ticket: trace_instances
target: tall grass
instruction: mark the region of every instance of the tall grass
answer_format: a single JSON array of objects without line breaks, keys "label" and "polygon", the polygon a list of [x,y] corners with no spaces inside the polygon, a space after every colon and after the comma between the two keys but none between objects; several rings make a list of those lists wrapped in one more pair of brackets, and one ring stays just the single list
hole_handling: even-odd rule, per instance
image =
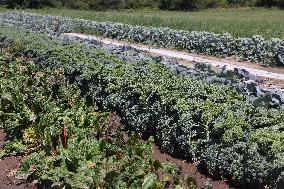
[{"label": "tall grass", "polygon": [[139,25],[161,27],[168,27],[179,30],[200,31],[208,31],[218,33],[225,33],[227,32],[236,37],[250,37],[253,35],[261,35],[267,38],[273,38],[275,37],[284,39],[284,10],[255,8],[249,8],[245,9],[217,9],[198,12],[175,12],[169,11],[147,10],[137,10],[115,11],[110,11],[100,12],[76,10],[60,9],[27,10],[31,12],[56,15],[100,21],[109,21],[126,23],[132,25]]}]

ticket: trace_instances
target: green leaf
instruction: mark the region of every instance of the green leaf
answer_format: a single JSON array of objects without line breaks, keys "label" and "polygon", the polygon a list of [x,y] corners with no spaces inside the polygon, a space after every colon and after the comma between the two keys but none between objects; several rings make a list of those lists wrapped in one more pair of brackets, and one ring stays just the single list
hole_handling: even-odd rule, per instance
[{"label": "green leaf", "polygon": [[152,173],[148,175],[144,181],[142,185],[142,188],[145,189],[153,189],[155,187],[158,180],[158,179],[157,175],[156,175]]}]

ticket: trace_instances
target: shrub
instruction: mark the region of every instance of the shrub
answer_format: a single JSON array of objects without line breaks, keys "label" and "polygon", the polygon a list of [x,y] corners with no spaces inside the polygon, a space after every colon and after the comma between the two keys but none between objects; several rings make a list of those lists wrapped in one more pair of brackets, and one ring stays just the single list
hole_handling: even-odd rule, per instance
[{"label": "shrub", "polygon": [[2,3],[0,4],[7,5],[8,8],[16,8],[20,7],[27,8],[42,8],[46,6],[53,7],[58,6],[59,3],[58,0],[4,0],[0,2]]},{"label": "shrub", "polygon": [[256,6],[256,4],[257,0],[227,0],[227,2],[226,2],[228,6],[235,6],[242,7],[247,6],[251,7],[252,6]]},{"label": "shrub", "polygon": [[199,10],[207,8],[217,7],[218,3],[219,4],[217,0],[160,0],[159,8],[163,10],[175,10],[192,11]]},{"label": "shrub", "polygon": [[256,5],[259,6],[263,6],[269,8],[270,8],[275,5],[275,0],[257,0],[257,1]]},{"label": "shrub", "polygon": [[284,0],[277,0],[277,6],[282,9],[284,9]]}]

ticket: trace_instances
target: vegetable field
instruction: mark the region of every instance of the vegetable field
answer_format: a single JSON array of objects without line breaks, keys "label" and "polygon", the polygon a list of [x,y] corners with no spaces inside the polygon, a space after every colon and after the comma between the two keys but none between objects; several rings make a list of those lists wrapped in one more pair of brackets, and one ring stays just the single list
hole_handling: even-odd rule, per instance
[{"label": "vegetable field", "polygon": [[55,16],[59,16],[84,19],[105,22],[118,22],[134,26],[137,25],[149,27],[153,26],[156,27],[167,27],[175,30],[198,31],[205,31],[217,33],[229,33],[234,37],[251,37],[256,34],[261,35],[265,38],[279,38],[284,39],[284,13],[282,10],[272,9],[253,8],[233,9],[215,9],[196,12],[167,11],[151,10],[138,10],[132,11],[128,10],[122,11],[103,11],[99,12],[93,11],[58,9],[52,9],[41,9],[37,10],[31,9],[27,11],[42,14],[50,14]]},{"label": "vegetable field", "polygon": [[262,65],[277,66],[284,66],[284,40],[273,38],[269,39],[265,39],[261,36],[256,35],[251,38],[235,38],[228,34],[218,34],[207,32],[194,32],[172,30],[168,28],[158,28],[152,27],[148,28],[143,26],[133,26],[125,24],[108,22],[99,22],[80,19],[72,19],[63,17],[43,16],[45,15],[27,13],[13,12],[9,12],[1,15],[1,21],[4,23],[10,24],[27,29],[35,29],[52,35],[61,33],[74,31],[94,34],[121,40],[122,39],[138,43],[148,44],[161,47],[169,48],[173,48],[181,50],[185,50],[194,53],[224,57],[236,57],[237,59],[251,61]]},{"label": "vegetable field", "polygon": [[283,39],[265,39],[260,36],[249,38],[236,38],[228,34],[218,34],[207,32],[190,32],[151,27],[133,26],[118,23],[100,22],[19,12],[0,13],[0,95],[0,125],[7,135],[7,140],[1,153],[2,158],[13,155],[22,154],[27,156],[19,171],[21,178],[35,180],[44,187],[57,188],[138,188],[148,189],[173,188],[211,188],[209,183],[197,187],[193,178],[180,178],[177,167],[154,160],[151,155],[154,142],[164,152],[178,158],[197,163],[214,178],[226,178],[234,187],[245,188],[262,188],[266,187],[278,189],[284,188],[284,96],[281,92],[265,90],[252,81],[251,77],[239,70],[215,72],[207,65],[198,65],[193,69],[181,66],[166,58],[153,56],[126,46],[122,47],[106,46],[93,40],[64,37],[61,33],[81,30],[120,39],[218,56],[232,56],[270,66],[284,66],[284,54]]}]

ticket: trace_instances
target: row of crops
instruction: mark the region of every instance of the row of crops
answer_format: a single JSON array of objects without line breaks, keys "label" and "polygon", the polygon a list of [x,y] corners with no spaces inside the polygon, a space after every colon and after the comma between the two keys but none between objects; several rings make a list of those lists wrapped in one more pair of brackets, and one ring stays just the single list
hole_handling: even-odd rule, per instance
[{"label": "row of crops", "polygon": [[[1,42],[1,52],[8,51],[24,60],[23,65],[28,61],[38,68],[40,73],[36,74],[30,72],[29,76],[34,76],[26,83],[34,88],[35,76],[43,74],[45,69],[55,73],[60,70],[61,76],[72,85],[76,86],[84,100],[74,112],[82,112],[81,116],[88,115],[88,111],[83,108],[87,104],[95,107],[96,111],[107,112],[115,112],[119,115],[126,130],[135,132],[146,138],[153,136],[156,143],[167,153],[186,159],[196,161],[211,174],[218,177],[225,177],[237,186],[245,188],[261,188],[266,185],[272,188],[283,188],[284,184],[283,150],[283,142],[284,112],[280,105],[268,100],[269,104],[255,103],[259,100],[245,91],[239,91],[233,85],[239,78],[233,78],[228,82],[229,75],[215,75],[210,70],[204,71],[204,67],[189,74],[173,73],[181,70],[170,70],[165,65],[151,58],[140,56],[140,53],[130,49],[110,49],[84,41],[76,41],[72,39],[50,37],[3,26],[0,30]],[[28,105],[35,102],[39,108],[45,104],[49,105],[50,100],[41,96],[36,100],[33,92],[23,92],[27,87],[20,87],[13,97],[21,99],[27,99],[25,107],[19,102],[15,103],[18,112],[11,115],[10,108],[1,110],[2,122],[6,116],[10,117],[7,122],[1,123],[5,127],[9,136],[17,136],[27,138],[34,133],[42,138],[42,134],[46,133],[47,141],[58,140],[57,136],[66,130],[67,136],[72,135],[74,129],[80,129],[78,121],[71,121],[72,126],[66,128],[64,122],[73,119],[73,114],[66,112],[70,117],[65,119],[64,113],[60,114],[60,121],[56,120],[56,113],[49,113],[53,116],[47,116],[43,113],[37,114],[38,109]],[[65,155],[48,157],[43,165],[37,161],[47,155],[40,153],[24,165],[25,170],[34,171],[34,165],[40,164],[36,177],[46,176],[44,169],[49,166],[49,160],[53,166],[57,166],[57,162],[63,162],[59,159],[67,156],[63,143],[61,148]],[[84,127],[79,133],[78,140],[74,139],[73,144],[77,144],[85,137],[92,142],[96,143]],[[68,163],[70,159],[64,160],[64,166],[73,165],[84,166],[78,163],[76,150],[82,150],[74,147],[72,163]],[[62,178],[52,169],[47,175],[59,183]],[[40,149],[55,151],[53,147],[56,143],[48,147],[48,143],[41,141]],[[218,78],[216,83],[207,81],[207,75]],[[8,100],[10,95],[2,95],[1,104]],[[66,89],[63,96],[71,95],[73,90]],[[37,132],[37,126],[33,126],[33,122],[43,126]],[[54,85],[51,89],[59,92],[58,85]],[[15,71],[5,68],[3,70],[11,70],[11,76],[15,77]],[[16,90],[14,85],[4,92]],[[4,84],[4,80],[1,84],[1,92],[5,90]],[[65,168],[71,172],[74,177],[75,170]],[[72,140],[68,140],[68,145],[72,148],[71,144]],[[61,99],[55,95],[49,94],[56,99]],[[51,128],[44,125],[45,121]],[[63,79],[53,79],[58,82]],[[33,26],[30,30],[38,29]],[[86,153],[83,157],[90,157]],[[29,116],[28,119],[21,116]],[[47,83],[42,85],[48,87]],[[73,100],[77,98],[69,97]]]},{"label": "row of crops", "polygon": [[240,60],[248,60],[262,65],[275,66],[284,66],[284,42],[280,39],[265,39],[262,37],[257,35],[250,38],[235,38],[228,34],[217,34],[209,32],[199,32],[179,31],[167,28],[161,28],[138,26],[133,26],[125,24],[108,22],[99,22],[87,20],[67,18],[63,17],[47,16],[36,14],[21,12],[8,12],[0,15],[1,21],[7,23],[11,23],[15,25],[20,25],[28,29],[36,27],[39,30],[49,33],[58,33],[75,31],[95,34],[116,39],[124,39],[133,42],[153,45],[161,47],[172,48],[183,50],[186,50],[193,53],[198,53],[223,57],[234,57]]},{"label": "row of crops", "polygon": [[172,73],[189,77],[202,81],[203,83],[212,84],[220,86],[229,86],[233,88],[237,91],[245,95],[254,105],[264,107],[266,108],[271,107],[284,107],[284,95],[282,91],[278,89],[265,89],[259,85],[262,81],[258,79],[245,70],[241,69],[227,70],[225,67],[220,70],[216,70],[211,68],[211,66],[203,64],[196,64],[194,69],[185,66],[180,64],[176,61],[164,57],[152,55],[147,54],[147,53],[128,46],[106,45],[94,39],[89,39],[87,38],[83,39],[79,37],[72,37],[63,35],[57,39],[77,43],[82,43],[88,47],[98,48],[103,49],[109,53],[116,55],[120,59],[121,59],[130,63],[134,61],[155,62],[163,65],[172,72]]},{"label": "row of crops", "polygon": [[[174,188],[178,189],[187,188],[197,189],[196,181],[190,177],[181,177],[179,168],[170,164],[163,164],[152,158],[153,138],[146,142],[141,140],[137,133],[126,133],[119,116],[114,113],[98,111],[94,105],[92,97],[84,99],[78,85],[69,81],[64,68],[54,69],[45,65],[45,60],[40,60],[35,56],[31,56],[31,51],[21,48],[20,39],[26,35],[22,32],[17,40],[10,40],[4,36],[2,32],[11,32],[11,29],[1,29],[1,35],[0,39],[2,46],[5,41],[6,47],[1,46],[0,61],[0,127],[4,128],[7,138],[3,151],[0,151],[0,158],[15,155],[24,155],[28,156],[22,164],[18,174],[21,179],[36,180],[42,188],[67,189],[105,188],[120,189],[124,188],[135,189]],[[200,188],[207,189],[211,188],[210,182],[206,182]],[[55,52],[57,48],[53,46],[51,51]],[[50,40],[49,45],[55,45]],[[41,38],[42,42],[46,38]],[[30,36],[29,40],[34,39]]]},{"label": "row of crops", "polygon": [[[48,25],[43,26],[47,17],[35,15],[35,19],[42,18],[41,22],[29,24],[12,19],[3,21],[4,25],[0,28],[0,43],[1,51],[19,57],[14,61],[22,62],[24,70],[18,68],[20,73],[24,72],[27,63],[40,73],[29,72],[32,79],[28,80],[26,84],[34,88],[25,87],[18,90],[13,96],[19,100],[25,99],[27,105],[16,108],[17,113],[10,113],[6,108],[1,109],[1,121],[9,136],[19,136],[18,146],[28,143],[34,134],[40,139],[45,139],[50,142],[40,141],[40,152],[30,158],[27,163],[23,165],[24,170],[32,171],[32,175],[43,179],[61,182],[60,172],[54,171],[54,167],[60,167],[64,161],[64,166],[71,178],[84,168],[84,164],[77,163],[86,160],[78,160],[76,156],[84,158],[90,157],[87,152],[76,152],[82,150],[74,147],[82,141],[88,140],[90,147],[81,147],[86,150],[92,146],[98,146],[96,136],[106,131],[100,131],[96,134],[87,127],[83,127],[79,120],[91,112],[87,107],[92,107],[94,112],[115,112],[120,118],[125,130],[134,132],[145,138],[154,137],[154,141],[165,152],[184,159],[199,162],[202,167],[215,177],[226,178],[236,186],[244,188],[262,188],[266,186],[273,188],[283,188],[284,184],[283,133],[284,123],[283,96],[272,93],[265,93],[257,86],[246,83],[248,75],[229,72],[216,73],[206,66],[198,66],[194,70],[175,65],[171,62],[159,57],[151,57],[127,47],[119,47],[103,46],[93,41],[62,37]],[[60,83],[52,86],[46,91],[49,97],[44,98],[41,94],[36,101],[33,91],[37,91],[36,77],[46,75],[41,81],[47,82],[51,79],[57,82],[64,80],[64,85]],[[65,108],[59,119],[55,111],[47,115],[32,106],[43,108],[46,104],[49,108],[50,97],[55,100],[59,107]],[[107,134],[102,134],[103,138],[122,149],[124,155],[126,149],[133,149],[129,146],[124,147],[115,143],[115,137],[109,138]],[[17,90],[15,86],[11,86],[1,97],[1,103],[5,103],[10,98],[9,91]],[[110,133],[115,132],[118,127],[108,123],[103,126],[96,124],[98,128],[109,128]],[[9,85],[7,80],[1,83],[1,93]],[[60,74],[61,79],[49,76],[44,72]],[[70,155],[66,148],[73,145],[74,150]],[[61,92],[60,85],[67,86],[73,86]],[[15,75],[10,73],[11,80],[20,81]],[[47,31],[50,35],[40,34],[34,31]],[[51,166],[51,171],[45,174],[44,168]],[[69,109],[70,104],[68,100],[59,99],[71,99],[73,110]],[[77,165],[80,169],[72,169],[67,166]],[[72,87],[76,88],[77,96],[67,97],[75,93]],[[2,68],[13,73],[18,73],[10,68]],[[107,115],[104,119],[113,120],[113,116]],[[150,172],[144,171],[140,178],[148,178],[144,174]],[[46,159],[45,164],[41,164],[38,159]],[[141,180],[134,187],[138,188],[144,180]],[[153,165],[145,163],[146,170]],[[26,88],[30,92],[20,94]],[[60,156],[51,156],[55,151]],[[61,26],[56,19],[55,26]],[[79,117],[74,116],[74,112],[79,113]],[[1,78],[5,78],[8,74],[4,73]],[[51,86],[44,82],[43,87]],[[113,184],[105,187],[115,188]],[[39,95],[45,90],[39,89]],[[77,136],[73,130],[79,130]],[[34,165],[38,165],[39,169],[34,169]],[[117,185],[122,188],[127,185]],[[125,188],[132,188],[131,184]],[[62,145],[58,148],[61,139]],[[76,107],[77,101],[81,102]],[[47,122],[49,126],[43,125]],[[118,135],[120,139],[124,137]],[[110,183],[119,183],[115,181]]]}]

